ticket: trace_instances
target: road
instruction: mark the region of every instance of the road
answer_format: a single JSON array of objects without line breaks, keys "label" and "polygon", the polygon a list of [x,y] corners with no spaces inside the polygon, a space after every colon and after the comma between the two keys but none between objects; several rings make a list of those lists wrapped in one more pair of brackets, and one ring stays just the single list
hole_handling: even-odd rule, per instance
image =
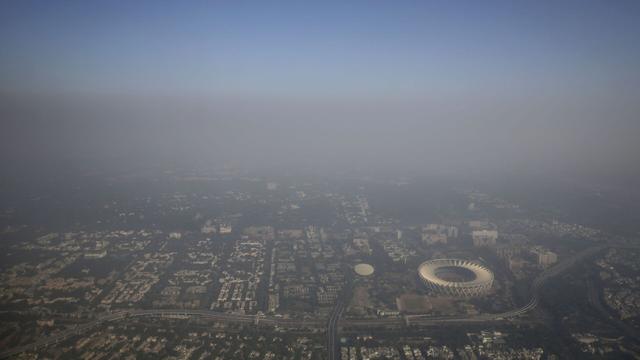
[{"label": "road", "polygon": [[27,351],[34,351],[60,342],[72,336],[83,334],[92,328],[104,323],[119,321],[130,318],[150,316],[172,317],[177,316],[206,318],[217,322],[241,324],[262,324],[273,326],[296,328],[318,328],[327,327],[330,359],[334,359],[337,353],[338,324],[349,327],[370,327],[413,325],[432,325],[450,323],[460,323],[500,321],[520,316],[532,310],[538,305],[540,289],[549,279],[567,270],[579,262],[593,255],[607,247],[602,245],[586,249],[563,261],[541,273],[532,283],[530,301],[520,308],[501,313],[461,317],[435,317],[427,315],[415,315],[407,316],[403,319],[398,318],[380,319],[354,319],[340,320],[345,306],[343,301],[339,300],[328,321],[324,319],[293,319],[273,316],[247,315],[219,312],[208,310],[135,310],[123,311],[106,314],[92,321],[58,332],[29,344],[17,347],[0,352],[0,358],[9,357]]},{"label": "road", "polygon": [[217,322],[241,324],[263,324],[272,326],[293,327],[298,328],[323,327],[325,322],[313,319],[291,319],[275,317],[267,317],[256,315],[246,315],[226,313],[204,310],[132,310],[116,312],[104,315],[92,321],[53,334],[36,342],[7,350],[0,353],[0,358],[9,357],[26,351],[39,349],[51,345],[56,344],[70,337],[85,333],[92,328],[101,324],[139,317],[197,317],[206,318]]},{"label": "road", "polygon": [[338,324],[345,308],[344,303],[342,299],[338,300],[334,309],[329,319],[327,326],[328,346],[329,360],[336,360],[339,356],[338,351],[339,353],[338,340]]}]

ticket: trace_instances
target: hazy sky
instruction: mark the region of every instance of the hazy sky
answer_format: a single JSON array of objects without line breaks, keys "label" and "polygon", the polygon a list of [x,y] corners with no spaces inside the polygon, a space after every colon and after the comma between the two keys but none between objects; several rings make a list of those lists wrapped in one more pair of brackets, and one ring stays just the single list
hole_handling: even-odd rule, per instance
[{"label": "hazy sky", "polygon": [[282,166],[365,168],[404,172],[422,168],[436,172],[495,171],[516,172],[537,170],[551,174],[622,177],[640,174],[640,1],[315,1],[267,2],[223,1],[181,2],[139,1],[4,1],[0,6],[0,78],[3,161],[35,165],[40,161],[84,161],[91,158],[192,161],[196,159],[263,167]]}]

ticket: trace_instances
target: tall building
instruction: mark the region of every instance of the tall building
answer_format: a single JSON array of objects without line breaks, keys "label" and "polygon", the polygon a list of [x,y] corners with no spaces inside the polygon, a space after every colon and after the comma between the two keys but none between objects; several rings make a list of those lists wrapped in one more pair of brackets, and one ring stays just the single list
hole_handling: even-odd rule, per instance
[{"label": "tall building", "polygon": [[558,257],[557,254],[551,251],[544,249],[535,249],[534,252],[537,256],[538,260],[538,265],[545,268],[550,266],[554,264],[558,261]]},{"label": "tall building", "polygon": [[203,225],[201,229],[201,233],[206,234],[214,234],[218,231],[217,230],[215,223],[214,225],[212,220],[207,220],[205,224]]},{"label": "tall building", "polygon": [[422,241],[428,245],[431,245],[439,243],[446,244],[449,238],[457,238],[458,234],[458,228],[455,226],[439,224],[429,224],[422,228]]},{"label": "tall building", "polygon": [[506,245],[500,245],[496,246],[495,250],[498,257],[502,259],[508,260],[509,259],[519,255],[522,253],[522,246],[510,244]]},{"label": "tall building", "polygon": [[498,230],[488,230],[484,229],[482,230],[473,230],[472,233],[473,245],[477,247],[496,246],[496,241],[498,237]]},{"label": "tall building", "polygon": [[228,224],[222,223],[224,224],[220,224],[219,229],[219,233],[222,234],[230,234],[232,231],[232,226],[229,224]]},{"label": "tall building", "polygon": [[277,292],[270,292],[268,296],[268,311],[272,313],[274,313],[279,307],[279,293]]}]

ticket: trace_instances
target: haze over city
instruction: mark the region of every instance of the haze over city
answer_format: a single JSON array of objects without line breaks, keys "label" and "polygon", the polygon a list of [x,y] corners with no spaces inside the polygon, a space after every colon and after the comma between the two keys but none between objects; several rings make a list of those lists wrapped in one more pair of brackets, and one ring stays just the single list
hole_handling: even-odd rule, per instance
[{"label": "haze over city", "polygon": [[0,359],[78,359],[425,360],[477,360],[640,359],[640,1],[597,1],[126,1],[6,0],[0,10]]},{"label": "haze over city", "polygon": [[639,6],[634,2],[488,2],[342,2],[257,4],[240,2],[195,2],[188,5],[156,2],[117,3],[29,2],[6,3],[2,12],[0,70],[2,96],[3,162],[24,167],[37,167],[53,161],[90,168],[92,163],[137,165],[176,162],[245,167],[250,169],[287,168],[346,172],[356,169],[370,173],[538,175],[598,181],[627,181],[638,179],[638,104],[640,51]]}]

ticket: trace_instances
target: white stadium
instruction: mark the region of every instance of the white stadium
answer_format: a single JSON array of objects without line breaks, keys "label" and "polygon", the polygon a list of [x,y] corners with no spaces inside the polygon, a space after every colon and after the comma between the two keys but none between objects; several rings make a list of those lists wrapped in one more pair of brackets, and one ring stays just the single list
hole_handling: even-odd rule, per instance
[{"label": "white stadium", "polygon": [[437,294],[448,296],[463,297],[472,297],[482,295],[486,293],[491,289],[494,278],[494,274],[485,266],[475,262],[467,260],[453,259],[436,259],[423,262],[418,269],[419,276],[423,283]]}]

